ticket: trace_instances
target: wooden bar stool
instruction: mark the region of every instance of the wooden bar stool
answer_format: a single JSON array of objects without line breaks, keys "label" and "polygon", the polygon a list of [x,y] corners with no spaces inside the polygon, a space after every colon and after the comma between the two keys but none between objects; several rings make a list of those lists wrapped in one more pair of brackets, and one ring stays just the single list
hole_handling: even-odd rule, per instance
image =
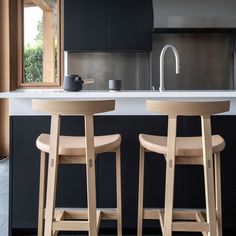
[{"label": "wooden bar stool", "polygon": [[[74,101],[52,100],[33,100],[32,105],[33,109],[51,114],[51,125],[50,134],[42,134],[37,138],[36,145],[41,151],[40,182],[39,202],[38,225],[38,236],[46,236],[57,235],[59,231],[88,231],[90,236],[94,236],[98,235],[100,221],[103,219],[117,220],[118,234],[120,236],[122,235],[121,189],[121,177],[120,148],[121,138],[120,134],[116,134],[103,136],[94,136],[93,114],[97,113],[101,113],[114,110],[115,106],[115,100],[85,101]],[[86,165],[87,184],[87,195],[88,209],[55,209],[56,188],[58,164],[82,164]],[[113,151],[116,155],[116,180],[117,202],[117,208],[113,209],[96,209],[96,191],[95,164],[96,154]],[[60,136],[60,125],[61,115],[76,115],[83,114],[85,122],[85,137],[65,136]],[[46,207],[44,211],[45,189],[45,171],[46,153],[49,153],[48,166],[48,171],[46,197]],[[43,224],[45,218],[45,225]]]},{"label": "wooden bar stool", "polygon": [[[220,152],[224,149],[225,145],[224,139],[220,136],[211,134],[211,122],[210,115],[229,111],[230,101],[206,102],[184,102],[162,101],[157,101],[147,100],[147,109],[151,112],[156,112],[168,115],[168,137],[144,134],[139,134],[140,146],[140,161],[139,184],[138,217],[138,236],[142,236],[142,229],[143,219],[159,219],[163,236],[171,236],[173,231],[201,232],[205,236],[222,236],[221,193],[220,166]],[[173,211],[174,180],[175,168],[175,164],[202,165],[204,170],[205,193],[206,205],[206,214],[200,210],[184,210]],[[159,209],[143,209],[143,202],[144,176],[144,160],[145,152],[151,152],[149,151],[165,155],[166,162],[165,204],[164,211]],[[201,124],[202,136],[198,137],[176,137],[177,116],[201,116]]]}]

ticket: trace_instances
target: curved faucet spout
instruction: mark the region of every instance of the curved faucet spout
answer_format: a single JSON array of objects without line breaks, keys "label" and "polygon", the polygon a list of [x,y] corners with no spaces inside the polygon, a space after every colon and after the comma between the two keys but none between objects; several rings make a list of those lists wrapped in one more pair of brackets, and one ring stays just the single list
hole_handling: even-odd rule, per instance
[{"label": "curved faucet spout", "polygon": [[180,63],[179,56],[177,49],[173,46],[168,44],[168,45],[165,46],[162,50],[160,56],[160,85],[159,90],[160,92],[164,91],[164,61],[165,53],[168,48],[171,48],[175,56],[176,64],[176,74],[179,74],[180,67]]}]

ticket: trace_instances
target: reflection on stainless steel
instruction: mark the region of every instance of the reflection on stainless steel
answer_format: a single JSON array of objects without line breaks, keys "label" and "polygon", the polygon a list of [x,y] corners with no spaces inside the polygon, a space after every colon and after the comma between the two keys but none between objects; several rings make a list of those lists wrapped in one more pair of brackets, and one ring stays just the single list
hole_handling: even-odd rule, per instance
[{"label": "reflection on stainless steel", "polygon": [[234,83],[236,84],[236,65],[234,65],[235,38],[233,34],[229,33],[167,33],[165,34],[157,34],[153,35],[153,50],[151,54],[147,53],[68,53],[67,61],[68,69],[68,74],[79,74],[83,79],[94,78],[95,82],[93,85],[84,85],[82,89],[89,90],[108,90],[108,83],[109,79],[121,80],[122,86],[122,90],[148,90],[160,87],[160,57],[161,51],[165,45],[170,44],[178,48],[178,52],[181,59],[181,74],[175,74],[173,68],[176,64],[171,51],[167,50],[164,60],[165,60],[165,90],[217,90],[234,89]]},{"label": "reflection on stainless steel", "polygon": [[236,0],[224,0],[226,1],[218,0],[180,0],[176,1],[170,0],[153,0],[154,24],[154,28],[236,28]]},{"label": "reflection on stainless steel", "polygon": [[150,90],[150,62],[149,53],[68,53],[68,74],[79,74],[83,79],[90,78],[94,78],[95,82],[93,85],[84,85],[82,89],[89,90],[108,90],[109,79],[116,80],[121,80],[122,90]]},{"label": "reflection on stainless steel", "polygon": [[179,55],[177,50],[174,46],[170,45],[166,45],[162,50],[160,56],[160,83],[159,90],[161,93],[164,89],[164,59],[166,51],[169,48],[171,48],[175,56],[176,64],[176,74],[179,74],[180,65],[179,60]]},{"label": "reflection on stainless steel", "polygon": [[155,18],[157,18],[154,25],[154,28],[236,28],[236,16],[214,16],[210,17],[206,16],[160,16],[160,15]]},{"label": "reflection on stainless steel", "polygon": [[[234,73],[233,75],[234,67],[233,61],[234,43],[234,36],[230,33],[200,33],[196,34],[184,33],[174,34],[159,34],[153,35],[152,67],[152,85],[159,88],[159,73],[160,69],[159,64],[159,56],[162,49],[166,44],[170,44],[175,45],[178,50],[181,61],[181,73],[176,75],[173,70],[175,63],[174,57],[170,56],[171,51],[166,51],[165,62],[165,90],[210,90],[233,89],[234,81]],[[172,79],[176,77],[178,79]]]}]

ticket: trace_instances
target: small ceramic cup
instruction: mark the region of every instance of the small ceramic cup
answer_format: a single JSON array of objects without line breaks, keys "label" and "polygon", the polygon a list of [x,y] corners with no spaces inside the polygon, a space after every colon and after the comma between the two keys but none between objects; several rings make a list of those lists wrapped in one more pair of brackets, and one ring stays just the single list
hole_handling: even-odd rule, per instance
[{"label": "small ceramic cup", "polygon": [[121,90],[121,80],[109,80],[109,90],[113,91],[117,91]]}]

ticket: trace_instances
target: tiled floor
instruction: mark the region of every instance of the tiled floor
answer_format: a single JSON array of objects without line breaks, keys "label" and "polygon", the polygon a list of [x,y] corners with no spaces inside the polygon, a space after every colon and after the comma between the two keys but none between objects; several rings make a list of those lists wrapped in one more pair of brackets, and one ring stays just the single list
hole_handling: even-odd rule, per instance
[{"label": "tiled floor", "polygon": [[0,162],[0,235],[3,236],[7,236],[8,234],[8,202],[9,176],[9,160],[5,160]]}]

